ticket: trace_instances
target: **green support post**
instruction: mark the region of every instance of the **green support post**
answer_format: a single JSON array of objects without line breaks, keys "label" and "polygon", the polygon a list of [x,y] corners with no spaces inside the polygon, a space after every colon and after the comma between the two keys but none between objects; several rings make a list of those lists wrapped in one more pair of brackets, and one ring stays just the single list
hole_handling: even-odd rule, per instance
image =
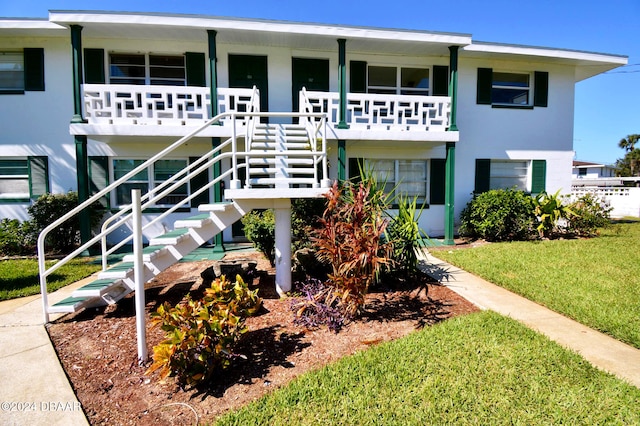
[{"label": "green support post", "polygon": [[[82,40],[81,36],[82,26],[76,25],[70,25],[71,34],[73,91],[74,113],[70,123],[86,123],[82,115],[82,84],[83,80],[82,63]],[[88,155],[87,150],[87,135],[74,135],[75,145],[77,182],[78,202],[81,203],[85,201],[89,198]],[[88,209],[84,209],[79,214],[81,244],[86,243],[91,237],[91,220]],[[82,255],[87,255],[90,253],[86,252]]]},{"label": "green support post", "polygon": [[338,181],[342,182],[346,180],[346,140],[338,140]]},{"label": "green support post", "polygon": [[210,83],[211,114],[211,118],[215,117],[218,113],[217,94],[217,56],[216,39],[217,31],[213,30],[207,30],[208,38],[209,69]]},{"label": "green support post", "polygon": [[339,93],[339,122],[337,126],[338,129],[348,129],[349,127],[346,121],[347,101],[346,76],[346,39],[338,39],[339,49],[339,73],[338,77]]},{"label": "green support post", "polygon": [[[455,142],[447,142],[446,147],[445,180],[445,234],[444,243],[447,245],[454,245],[454,224],[455,214],[454,210],[455,198]],[[448,131],[458,131],[457,124],[457,85],[458,63],[458,54],[459,46],[449,46],[450,54],[450,69],[449,94],[451,101],[450,121]]]}]

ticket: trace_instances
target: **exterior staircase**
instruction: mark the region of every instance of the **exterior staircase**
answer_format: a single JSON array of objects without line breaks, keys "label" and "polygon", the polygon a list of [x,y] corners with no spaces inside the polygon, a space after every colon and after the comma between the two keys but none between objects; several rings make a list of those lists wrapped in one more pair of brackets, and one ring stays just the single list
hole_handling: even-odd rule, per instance
[{"label": "exterior staircase", "polygon": [[[304,125],[272,124],[252,124],[250,119],[241,125],[247,134],[237,137],[235,128],[232,137],[144,196],[137,195],[139,204],[134,203],[123,207],[104,222],[101,232],[52,267],[45,268],[45,240],[47,233],[121,185],[149,164],[163,158],[195,136],[204,129],[230,114],[226,113],[216,117],[151,158],[90,198],[43,230],[38,240],[40,281],[45,323],[49,321],[49,313],[73,313],[85,308],[115,303],[190,253],[210,240],[254,209],[274,208],[282,213],[283,199],[300,198],[320,196],[328,188],[326,146],[324,136],[325,116],[317,114]],[[173,230],[149,239],[149,245],[142,250],[142,263],[136,271],[136,254],[126,254],[121,262],[108,267],[105,259],[128,241],[142,241],[142,230],[134,231],[130,236],[107,250],[106,236],[134,218],[135,213],[153,206],[169,193],[189,181],[192,176],[203,172],[225,159],[230,159],[232,166],[202,188],[147,223],[145,227],[156,223],[182,206],[186,206],[201,193],[226,178],[230,179],[232,188],[225,191],[225,196],[233,201],[200,205],[198,209],[200,213],[188,218],[175,221]],[[46,277],[63,265],[101,240],[103,269],[94,281],[74,291],[72,296],[52,305],[48,305]],[[243,115],[258,118],[264,115],[281,116],[285,113],[261,113],[255,112]],[[231,114],[232,122],[239,122],[236,116]],[[244,151],[237,149],[244,144]],[[303,122],[304,115],[298,114]]]}]

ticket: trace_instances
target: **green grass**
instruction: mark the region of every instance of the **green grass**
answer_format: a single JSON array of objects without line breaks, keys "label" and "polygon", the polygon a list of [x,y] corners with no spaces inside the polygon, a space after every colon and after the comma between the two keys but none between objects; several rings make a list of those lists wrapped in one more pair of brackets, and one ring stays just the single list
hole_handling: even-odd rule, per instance
[{"label": "green grass", "polygon": [[396,341],[380,345],[298,378],[289,385],[237,411],[218,419],[217,425],[407,425],[452,424],[460,425],[501,424],[640,424],[640,390],[593,367],[584,359],[514,321],[491,312],[483,312],[449,320]]},{"label": "green grass", "polygon": [[[0,300],[6,300],[40,293],[38,264],[36,259],[22,259],[18,260],[4,260],[0,261]],[[47,281],[47,286],[49,291],[53,291],[86,277],[101,269],[100,264],[92,263],[90,259],[75,259],[48,276]],[[46,266],[50,266],[56,261],[48,261]]]},{"label": "green grass", "polygon": [[496,243],[470,249],[433,252],[434,255],[465,270],[532,300],[640,349],[640,222],[616,224],[609,228],[603,229],[600,237],[584,240],[561,240],[529,242]]}]

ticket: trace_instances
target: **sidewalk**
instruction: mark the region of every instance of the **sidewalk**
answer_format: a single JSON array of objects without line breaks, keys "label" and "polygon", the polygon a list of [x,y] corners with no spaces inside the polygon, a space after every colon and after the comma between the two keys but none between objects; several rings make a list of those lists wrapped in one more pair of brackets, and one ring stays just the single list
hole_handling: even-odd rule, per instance
[{"label": "sidewalk", "polygon": [[489,309],[519,321],[553,340],[563,346],[578,353],[595,366],[616,376],[640,388],[640,350],[634,348],[535,303],[440,260],[427,252],[425,261],[420,268],[446,286],[482,309]]},{"label": "sidewalk", "polygon": [[[0,384],[0,424],[13,426],[36,425],[67,426],[88,425],[88,422],[53,348],[43,322],[42,302],[40,295],[0,302]],[[49,295],[50,302],[54,303],[70,295],[73,290],[96,278],[90,277]],[[56,319],[58,315],[52,315],[51,320]]]}]

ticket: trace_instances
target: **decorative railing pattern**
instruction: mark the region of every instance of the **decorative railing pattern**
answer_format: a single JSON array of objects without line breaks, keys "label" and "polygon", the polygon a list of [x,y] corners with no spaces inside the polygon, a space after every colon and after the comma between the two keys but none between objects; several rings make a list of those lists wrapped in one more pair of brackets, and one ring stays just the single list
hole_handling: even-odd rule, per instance
[{"label": "decorative railing pattern", "polygon": [[[118,85],[84,84],[83,88],[84,94],[84,110],[85,116],[90,124],[114,124],[179,125],[197,125],[205,122],[211,118],[211,103],[209,89],[204,87],[130,85]],[[228,112],[244,112],[256,110],[252,103],[256,102],[253,89],[240,89],[218,88],[218,112],[222,114]],[[222,120],[221,124],[226,125],[228,120]]]},{"label": "decorative railing pattern", "polygon": [[[348,93],[347,98],[347,110],[346,123],[353,129],[368,129],[414,131],[445,131],[449,125],[451,102],[450,97],[430,96],[368,94]],[[339,94],[332,92],[311,92],[304,89],[300,92],[300,111],[310,113],[326,113],[330,123],[337,124],[339,120]]]}]

